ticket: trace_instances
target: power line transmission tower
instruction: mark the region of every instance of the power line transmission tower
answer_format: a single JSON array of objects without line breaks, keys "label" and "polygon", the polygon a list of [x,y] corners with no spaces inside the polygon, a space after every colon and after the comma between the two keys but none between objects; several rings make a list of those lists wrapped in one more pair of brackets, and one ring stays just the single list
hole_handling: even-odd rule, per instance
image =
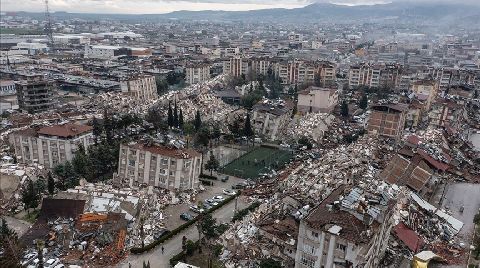
[{"label": "power line transmission tower", "polygon": [[52,50],[54,50],[53,29],[52,31],[52,22],[49,10],[49,7],[48,0],[45,0],[45,16],[46,22],[45,31],[47,35],[48,41],[49,44]]}]

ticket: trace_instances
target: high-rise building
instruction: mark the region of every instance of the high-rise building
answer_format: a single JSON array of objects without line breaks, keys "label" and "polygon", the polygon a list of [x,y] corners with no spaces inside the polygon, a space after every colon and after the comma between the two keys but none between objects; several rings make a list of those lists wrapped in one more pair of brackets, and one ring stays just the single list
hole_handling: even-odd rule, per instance
[{"label": "high-rise building", "polygon": [[195,64],[189,65],[187,66],[185,71],[186,75],[185,78],[187,84],[195,84],[204,82],[209,80],[210,78],[210,68],[211,68],[210,64],[202,63],[200,64]]},{"label": "high-rise building", "polygon": [[120,82],[120,87],[122,92],[126,94],[130,95],[136,98],[144,100],[150,100],[154,99],[158,97],[155,77],[150,75],[136,75],[138,76],[133,76],[126,80]]}]

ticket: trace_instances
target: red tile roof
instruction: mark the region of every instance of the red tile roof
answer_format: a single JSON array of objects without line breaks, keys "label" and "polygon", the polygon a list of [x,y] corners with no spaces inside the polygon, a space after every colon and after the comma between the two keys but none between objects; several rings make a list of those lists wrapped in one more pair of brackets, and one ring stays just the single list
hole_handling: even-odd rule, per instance
[{"label": "red tile roof", "polygon": [[393,228],[396,235],[411,251],[416,253],[417,252],[421,249],[424,243],[423,239],[416,234],[416,232],[415,232],[408,227],[402,222],[401,222]]},{"label": "red tile roof", "polygon": [[81,134],[89,132],[93,130],[93,127],[85,125],[71,124],[66,124],[62,125],[59,125],[44,127],[37,131],[38,134],[51,136],[68,137],[74,137]]}]

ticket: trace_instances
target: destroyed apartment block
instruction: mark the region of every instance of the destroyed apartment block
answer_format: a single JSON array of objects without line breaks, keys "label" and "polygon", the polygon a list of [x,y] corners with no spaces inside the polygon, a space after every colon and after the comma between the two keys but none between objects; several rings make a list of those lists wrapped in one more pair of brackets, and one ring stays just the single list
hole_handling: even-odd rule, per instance
[{"label": "destroyed apartment block", "polygon": [[355,267],[360,266],[370,268],[379,267],[381,258],[386,250],[395,212],[395,202],[386,195],[379,193],[372,193],[359,188],[349,189],[343,185],[335,190],[317,206],[312,209],[308,215],[300,221],[295,262],[295,267],[334,267],[334,264]]}]

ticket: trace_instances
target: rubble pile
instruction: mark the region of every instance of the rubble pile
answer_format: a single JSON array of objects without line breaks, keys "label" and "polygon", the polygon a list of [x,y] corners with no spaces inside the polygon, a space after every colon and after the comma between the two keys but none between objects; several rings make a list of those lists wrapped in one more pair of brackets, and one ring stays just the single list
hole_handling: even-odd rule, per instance
[{"label": "rubble pile", "polygon": [[286,137],[299,137],[304,136],[310,138],[316,142],[320,142],[324,135],[324,134],[334,122],[335,118],[333,115],[326,113],[310,113],[299,119],[296,123],[287,128],[286,133]]}]

